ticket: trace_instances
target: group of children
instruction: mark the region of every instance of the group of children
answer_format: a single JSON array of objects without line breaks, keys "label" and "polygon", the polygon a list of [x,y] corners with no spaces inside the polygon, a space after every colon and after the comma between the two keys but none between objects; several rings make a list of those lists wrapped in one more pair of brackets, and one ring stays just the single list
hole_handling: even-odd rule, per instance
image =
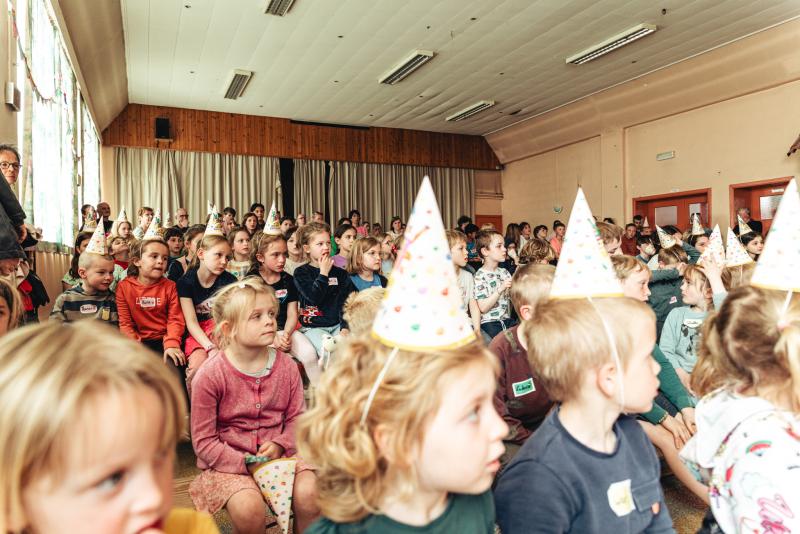
[{"label": "group of children", "polygon": [[[165,236],[146,235],[154,216],[134,242],[129,225],[115,223],[106,251],[102,228],[76,247],[75,281],[54,306],[53,319],[79,323],[65,330],[52,322],[8,334],[0,348],[0,449],[5,453],[0,531],[82,531],[90,522],[103,532],[215,532],[211,518],[171,507],[174,447],[186,430],[185,385],[189,392],[191,438],[201,473],[188,488],[197,509],[209,513],[226,508],[237,532],[265,532],[265,499],[281,515],[259,473],[279,459],[293,459],[283,496],[292,506],[295,532],[495,532],[673,532],[660,481],[659,449],[675,476],[711,506],[706,523],[728,532],[790,532],[800,527],[797,457],[800,453],[800,298],[800,250],[780,239],[800,230],[800,200],[796,188],[788,187],[772,228],[780,227],[756,267],[743,235],[725,249],[718,231],[687,236],[658,227],[658,249],[649,235],[637,236],[638,256],[621,255],[622,228],[594,221],[580,191],[559,246],[557,268],[552,246],[530,231],[515,260],[513,276],[504,266],[509,251],[503,235],[490,229],[479,230],[472,241],[481,262],[474,274],[469,270],[468,235],[443,227],[429,182],[423,182],[404,236],[368,236],[349,223],[331,230],[319,221],[284,229],[271,213],[262,230],[234,226],[223,236],[221,217],[213,210],[207,225],[182,234],[183,257]],[[0,284],[0,335],[19,317],[18,296]],[[328,339],[343,338],[333,358],[320,363]],[[124,336],[85,320],[87,316],[117,325]],[[311,385],[311,407],[305,410],[303,372]],[[144,347],[158,352],[164,367]]]}]

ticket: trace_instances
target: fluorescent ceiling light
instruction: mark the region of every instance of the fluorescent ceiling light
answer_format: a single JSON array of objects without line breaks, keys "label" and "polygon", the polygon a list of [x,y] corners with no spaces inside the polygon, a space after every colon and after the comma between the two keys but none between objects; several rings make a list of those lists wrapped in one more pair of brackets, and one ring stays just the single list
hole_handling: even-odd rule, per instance
[{"label": "fluorescent ceiling light", "polygon": [[290,9],[294,1],[295,0],[269,0],[265,9],[265,13],[278,16],[284,16]]},{"label": "fluorescent ceiling light", "polygon": [[566,63],[578,65],[586,63],[654,32],[657,30],[657,26],[643,23],[629,29],[566,59]]},{"label": "fluorescent ceiling light", "polygon": [[225,93],[224,98],[234,100],[240,98],[252,76],[252,71],[236,69],[233,72],[230,82]]},{"label": "fluorescent ceiling light", "polygon": [[468,118],[489,108],[495,105],[495,101],[489,101],[485,100],[476,103],[446,118],[447,121],[456,122]]},{"label": "fluorescent ceiling light", "polygon": [[435,53],[431,51],[423,50],[414,50],[410,55],[381,77],[378,81],[384,84],[392,85],[402,80],[420,67],[434,57]]}]

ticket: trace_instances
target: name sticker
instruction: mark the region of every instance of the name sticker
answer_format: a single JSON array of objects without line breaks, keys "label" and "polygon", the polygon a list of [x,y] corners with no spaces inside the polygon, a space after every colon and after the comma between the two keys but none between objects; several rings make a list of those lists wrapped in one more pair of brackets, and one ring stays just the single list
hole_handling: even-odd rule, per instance
[{"label": "name sticker", "polygon": [[334,277],[330,277],[328,280],[329,284],[329,286],[337,286],[338,284],[338,279]]},{"label": "name sticker", "polygon": [[288,292],[288,290],[286,289],[280,289],[275,292],[277,298],[281,299],[287,296]]},{"label": "name sticker", "polygon": [[156,306],[156,298],[154,297],[140,297],[139,300],[138,298],[140,307],[145,308],[152,308]]},{"label": "name sticker", "polygon": [[608,487],[607,494],[609,504],[612,510],[618,517],[622,517],[631,513],[634,509],[634,504],[631,489],[631,479],[626,480],[613,483]]},{"label": "name sticker", "polygon": [[535,387],[532,378],[527,378],[529,379],[519,382],[513,383],[512,386],[515,397],[523,396],[535,391]]},{"label": "name sticker", "polygon": [[97,312],[97,306],[93,304],[85,304],[80,306],[80,313],[83,314],[92,314]]}]

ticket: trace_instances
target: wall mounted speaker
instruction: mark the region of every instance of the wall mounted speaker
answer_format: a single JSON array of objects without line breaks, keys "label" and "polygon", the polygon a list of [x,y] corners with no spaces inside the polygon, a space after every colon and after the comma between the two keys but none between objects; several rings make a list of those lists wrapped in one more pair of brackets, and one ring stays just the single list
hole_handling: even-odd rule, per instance
[{"label": "wall mounted speaker", "polygon": [[159,117],[155,119],[155,138],[158,140],[167,140],[171,139],[170,132],[170,122],[168,118]]}]

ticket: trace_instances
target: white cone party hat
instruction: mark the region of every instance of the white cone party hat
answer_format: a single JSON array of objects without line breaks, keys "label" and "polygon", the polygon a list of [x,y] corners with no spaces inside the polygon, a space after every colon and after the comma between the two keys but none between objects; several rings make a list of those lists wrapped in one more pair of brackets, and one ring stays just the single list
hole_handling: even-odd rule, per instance
[{"label": "white cone party hat", "polygon": [[277,216],[277,212],[274,200],[268,214],[265,220],[265,226],[263,232],[268,235],[277,235],[281,234],[280,221]]},{"label": "white cone party hat", "polygon": [[160,233],[161,227],[161,217],[160,210],[157,210],[148,228],[143,237],[143,240],[158,239],[163,239]]},{"label": "white cone party hat", "polygon": [[217,205],[212,205],[210,210],[209,217],[204,235],[209,236],[213,235],[224,236],[221,221],[221,217],[216,206]]},{"label": "white cone party hat", "polygon": [[284,534],[288,533],[290,523],[293,487],[296,468],[296,458],[282,458],[265,463],[257,468],[253,476],[262,494],[272,510]]},{"label": "white cone party hat", "polygon": [[84,252],[87,253],[102,255],[107,255],[106,244],[106,238],[103,226],[98,226],[94,231]]},{"label": "white cone party hat", "polygon": [[550,293],[550,298],[561,299],[596,297],[623,297],[623,291],[611,263],[609,255],[602,243],[590,209],[581,188],[579,188],[570,216],[565,237]]},{"label": "white cone party hat", "polygon": [[742,216],[737,215],[737,219],[739,234],[740,236],[749,233],[753,232],[753,231],[749,226],[741,217]]},{"label": "white cone party hat", "polygon": [[476,337],[463,305],[440,213],[430,181],[426,175],[420,187],[405,230],[405,241],[390,276],[387,292],[373,325],[372,336],[388,346],[411,351],[430,352],[457,348],[473,342]]},{"label": "white cone party hat", "polygon": [[208,215],[212,214],[215,209],[215,204],[213,204],[211,200],[208,200],[207,203],[207,213]]},{"label": "white cone party hat", "polygon": [[699,214],[695,213],[692,218],[692,228],[691,235],[704,235],[705,231],[701,223]]},{"label": "white cone party hat", "polygon": [[728,228],[725,266],[730,267],[745,265],[754,262],[731,228]]},{"label": "white cone party hat", "polygon": [[647,217],[645,217],[644,220],[642,227],[643,228],[649,228],[650,226]]},{"label": "white cone party hat", "polygon": [[763,251],[758,260],[751,282],[755,286],[766,288],[800,292],[800,197],[797,186],[796,179],[792,179],[786,187],[771,226]]},{"label": "white cone party hat", "polygon": [[86,215],[84,219],[83,232],[94,232],[98,226],[94,210],[90,209]]},{"label": "white cone party hat", "polygon": [[720,229],[716,224],[709,238],[709,243],[699,259],[697,263],[701,265],[705,261],[711,259],[721,268],[725,265],[726,257]]},{"label": "white cone party hat", "polygon": [[123,207],[120,211],[116,221],[119,224],[126,222],[130,224],[125,208]]},{"label": "white cone party hat", "polygon": [[656,224],[657,233],[661,247],[664,248],[669,248],[675,246],[677,242],[674,237],[668,234],[660,227]]},{"label": "white cone party hat", "polygon": [[166,229],[172,227],[172,223],[170,213],[168,212],[165,214],[163,227]]}]

